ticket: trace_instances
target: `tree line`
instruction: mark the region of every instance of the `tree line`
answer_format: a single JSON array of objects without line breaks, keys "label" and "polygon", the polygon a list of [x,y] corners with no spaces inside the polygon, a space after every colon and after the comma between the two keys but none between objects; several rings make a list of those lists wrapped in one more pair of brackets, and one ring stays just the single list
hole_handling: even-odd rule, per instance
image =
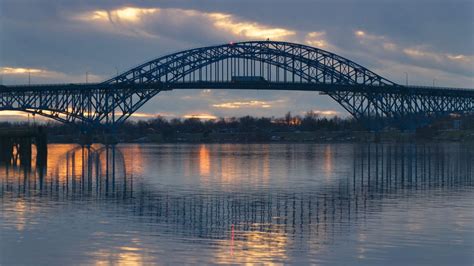
[{"label": "tree line", "polygon": [[[160,134],[167,138],[171,138],[177,134],[184,133],[259,133],[313,131],[344,131],[348,132],[365,130],[364,126],[358,121],[351,117],[325,117],[313,112],[307,112],[304,116],[292,115],[289,111],[284,117],[257,117],[249,116],[203,120],[196,118],[192,118],[182,119],[178,118],[168,119],[158,116],[148,120],[129,120],[115,128],[116,134],[126,135],[137,137],[144,136],[150,134]],[[78,127],[49,121],[44,123],[10,122],[0,122],[0,128],[21,127],[31,127],[40,125],[46,129],[49,135],[73,135],[78,133]],[[423,129],[426,130],[435,130],[452,129],[455,120],[460,121],[457,129],[474,130],[474,116],[468,116],[464,117],[447,117],[439,120]]]}]

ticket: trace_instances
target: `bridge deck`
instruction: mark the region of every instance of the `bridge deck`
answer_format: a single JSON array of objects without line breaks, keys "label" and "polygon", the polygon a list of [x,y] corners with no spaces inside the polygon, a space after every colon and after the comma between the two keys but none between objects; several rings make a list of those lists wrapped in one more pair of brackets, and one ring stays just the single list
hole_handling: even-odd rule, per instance
[{"label": "bridge deck", "polygon": [[371,92],[395,94],[406,94],[429,95],[433,96],[440,95],[462,97],[474,97],[474,89],[464,88],[435,87],[423,86],[403,86],[399,85],[395,86],[378,86],[351,84],[344,85],[336,84],[313,83],[303,82],[299,83],[287,82],[215,82],[196,81],[192,82],[180,82],[166,83],[162,82],[148,83],[126,83],[108,84],[98,83],[56,84],[24,85],[0,86],[0,92],[16,92],[39,91],[51,91],[55,90],[62,91],[78,91],[82,92],[86,90],[131,89],[129,88],[147,90],[151,89],[164,90],[189,89],[224,89],[247,90],[276,90],[299,91],[316,91],[324,93],[339,91],[366,92]]}]

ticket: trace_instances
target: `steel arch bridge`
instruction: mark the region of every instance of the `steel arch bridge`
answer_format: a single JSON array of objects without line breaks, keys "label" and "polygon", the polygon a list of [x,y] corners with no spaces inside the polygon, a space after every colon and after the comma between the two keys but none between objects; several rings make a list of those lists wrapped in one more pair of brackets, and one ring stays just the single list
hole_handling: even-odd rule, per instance
[{"label": "steel arch bridge", "polygon": [[355,118],[361,121],[370,129],[378,129],[387,125],[404,128],[411,128],[428,123],[434,119],[450,114],[474,114],[474,90],[453,88],[402,86],[387,79],[350,60],[324,50],[300,44],[272,41],[248,41],[191,49],[167,55],[140,65],[102,83],[88,84],[73,84],[0,86],[0,110],[19,110],[48,117],[66,123],[79,124],[86,128],[107,128],[122,123],[148,101],[162,91],[178,89],[240,89],[314,91],[331,97]]}]

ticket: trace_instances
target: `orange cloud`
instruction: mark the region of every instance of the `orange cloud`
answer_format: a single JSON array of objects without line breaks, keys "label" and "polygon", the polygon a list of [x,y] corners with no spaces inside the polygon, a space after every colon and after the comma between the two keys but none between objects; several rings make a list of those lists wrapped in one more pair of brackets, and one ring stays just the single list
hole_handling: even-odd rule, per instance
[{"label": "orange cloud", "polygon": [[7,111],[0,111],[0,116],[12,116],[27,117],[28,115],[28,113],[20,111],[11,111],[5,110]]},{"label": "orange cloud", "polygon": [[355,32],[354,30],[354,35],[359,39],[360,43],[365,44],[369,44],[373,46],[380,46],[384,49],[388,51],[395,51],[397,50],[397,46],[394,42],[389,41],[387,37],[380,35],[378,35],[370,34],[364,31],[360,30],[356,30]]},{"label": "orange cloud", "polygon": [[232,15],[223,13],[208,13],[204,15],[213,20],[213,24],[216,28],[224,30],[236,36],[240,37],[244,37],[252,39],[264,39],[269,38],[273,40],[284,40],[296,34],[296,32],[288,29],[268,26],[256,22],[240,20]]},{"label": "orange cloud", "polygon": [[212,120],[217,119],[217,117],[213,115],[209,114],[188,114],[183,116],[183,118],[189,119],[192,118],[206,120]]},{"label": "orange cloud", "polygon": [[2,67],[0,70],[3,74],[15,74],[40,73],[46,73],[47,71],[42,69],[32,68],[24,68],[6,67]]},{"label": "orange cloud", "polygon": [[151,8],[123,7],[118,9],[108,10],[101,9],[89,11],[73,16],[72,19],[78,20],[98,25],[107,30],[120,34],[139,35],[149,37],[158,37],[157,33],[148,31],[144,25],[152,19],[167,19],[166,23],[176,24],[178,25],[198,21],[202,21],[212,27],[230,34],[237,38],[256,39],[264,39],[269,38],[273,40],[286,40],[290,37],[296,35],[295,31],[285,28],[266,25],[253,21],[243,19],[231,14],[215,12],[211,13],[188,9],[170,8]]},{"label": "orange cloud", "polygon": [[212,106],[216,108],[233,109],[239,109],[243,107],[246,108],[270,108],[271,104],[265,101],[252,100],[252,101],[243,101],[228,102],[217,104],[213,104]]},{"label": "orange cloud", "polygon": [[85,21],[107,22],[116,23],[124,22],[131,23],[138,23],[147,15],[158,13],[161,10],[157,8],[148,8],[126,7],[121,8],[112,10],[96,10],[83,13],[74,18]]},{"label": "orange cloud", "polygon": [[309,32],[306,36],[305,41],[308,45],[320,48],[335,48],[331,45],[330,45],[326,38],[326,33],[325,31],[321,31],[319,32],[315,31],[313,32]]},{"label": "orange cloud", "polygon": [[[38,68],[18,67],[7,66],[3,67],[0,67],[0,74],[1,74],[7,77],[9,76],[14,77],[24,77],[26,78],[29,74],[32,80],[31,83],[36,83],[35,78],[42,78],[42,83],[46,79],[50,80],[54,83],[63,82],[85,82],[86,78],[86,73],[79,75],[73,75],[61,72],[49,70],[45,68]],[[104,77],[88,72],[87,77],[89,82],[96,82],[100,81],[104,79]]]},{"label": "orange cloud", "polygon": [[140,112],[136,112],[131,115],[131,118],[136,118],[140,119],[143,118],[143,119],[150,118],[167,117],[174,117],[177,115],[170,113],[150,113]]}]

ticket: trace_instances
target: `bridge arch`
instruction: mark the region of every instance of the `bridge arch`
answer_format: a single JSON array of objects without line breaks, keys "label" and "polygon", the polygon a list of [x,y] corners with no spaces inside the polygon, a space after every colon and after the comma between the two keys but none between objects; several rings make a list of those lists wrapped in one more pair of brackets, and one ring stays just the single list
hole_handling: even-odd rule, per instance
[{"label": "bridge arch", "polygon": [[[360,65],[350,60],[324,50],[305,45],[286,42],[264,41],[250,41],[198,48],[183,51],[164,56],[142,64],[104,82],[108,84],[123,82],[145,83],[150,82],[175,82],[200,79],[204,81],[206,77],[211,81],[230,81],[232,76],[236,75],[247,74],[259,75],[265,77],[267,81],[275,81],[280,82],[285,80],[290,81],[288,74],[293,74],[291,82],[307,82],[344,85],[352,84],[367,85],[395,85],[395,83],[388,80]],[[201,70],[208,70],[207,75],[201,72],[200,76],[195,75]],[[279,75],[278,70],[286,70],[290,72]],[[263,63],[263,65],[255,66],[251,63]],[[293,80],[294,76],[299,76],[300,80]]]},{"label": "bridge arch", "polygon": [[[370,86],[399,86],[393,82],[350,60],[329,52],[317,48],[295,43],[268,41],[252,41],[197,48],[183,51],[164,56],[142,64],[104,82],[103,84],[134,83],[143,84],[161,82],[165,84],[176,83],[201,83],[231,82],[235,76],[258,76],[269,82],[294,83],[303,83],[316,85],[349,86],[353,85]],[[389,115],[383,108],[378,108],[373,100],[360,95],[353,94],[348,98],[347,92],[342,95],[338,92],[326,93],[355,117],[359,118],[364,115],[348,100],[359,101],[367,100],[367,105],[372,107],[369,111],[376,116]],[[139,96],[132,107],[130,112],[119,117],[117,121],[122,122],[135,111],[139,109],[143,104],[156,95],[160,91],[154,91],[149,94]],[[116,108],[120,105],[118,101]]]}]

